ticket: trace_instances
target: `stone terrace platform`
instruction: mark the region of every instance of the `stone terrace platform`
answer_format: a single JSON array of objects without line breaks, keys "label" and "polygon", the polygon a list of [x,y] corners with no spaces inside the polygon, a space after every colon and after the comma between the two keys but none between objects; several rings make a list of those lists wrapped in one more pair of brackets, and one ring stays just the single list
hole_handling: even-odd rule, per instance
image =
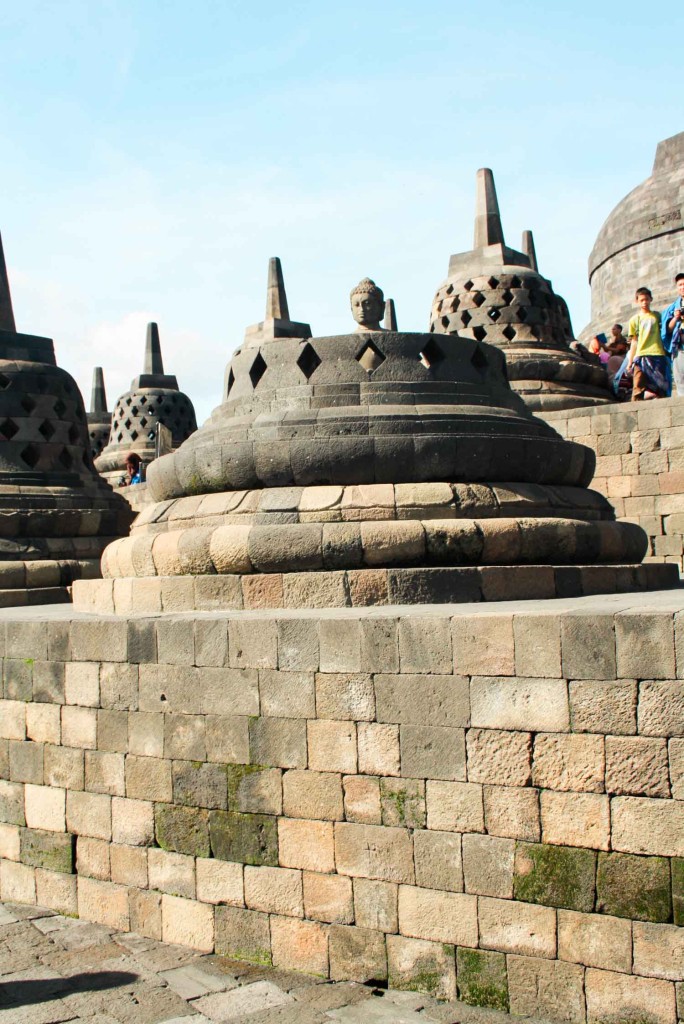
[{"label": "stone terrace platform", "polygon": [[[506,1013],[435,1000],[417,993],[398,992],[356,983],[328,982],[319,977],[252,965],[213,955],[202,955],[183,947],[65,917],[43,908],[9,903],[0,904],[0,1021],[7,1024],[55,1024],[66,1021],[80,1024],[302,1024],[505,1024],[513,1019]],[[525,1017],[527,1024],[548,1024],[540,1019]]]},{"label": "stone terrace platform", "polygon": [[[678,1024],[684,1011],[684,589],[663,592],[485,604],[94,616],[63,606],[2,611],[0,617],[3,693],[0,703],[0,900],[44,907],[157,943],[181,943],[197,951],[340,981],[426,991],[433,997],[565,1022]],[[97,1024],[112,1024],[105,1005]]]}]

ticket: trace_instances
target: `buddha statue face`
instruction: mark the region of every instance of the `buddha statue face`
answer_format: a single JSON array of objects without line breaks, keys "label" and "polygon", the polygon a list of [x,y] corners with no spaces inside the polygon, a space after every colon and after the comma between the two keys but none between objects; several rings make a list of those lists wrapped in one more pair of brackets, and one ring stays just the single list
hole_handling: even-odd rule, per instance
[{"label": "buddha statue face", "polygon": [[384,329],[379,324],[384,315],[384,295],[381,289],[369,278],[365,278],[353,289],[350,295],[351,307],[353,316],[358,325],[355,331],[379,331]]}]

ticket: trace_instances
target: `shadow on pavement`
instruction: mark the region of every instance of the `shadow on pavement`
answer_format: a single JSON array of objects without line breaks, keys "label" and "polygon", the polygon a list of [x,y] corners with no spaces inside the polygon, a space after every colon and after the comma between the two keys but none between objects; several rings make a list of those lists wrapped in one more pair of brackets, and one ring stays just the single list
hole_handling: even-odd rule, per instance
[{"label": "shadow on pavement", "polygon": [[94,992],[121,987],[138,981],[140,976],[132,972],[114,971],[101,971],[99,972],[86,972],[63,978],[37,979],[28,979],[0,982],[0,1007],[7,1007],[13,1005],[26,1005],[45,1002],[51,999],[58,999],[68,995],[90,991]]}]

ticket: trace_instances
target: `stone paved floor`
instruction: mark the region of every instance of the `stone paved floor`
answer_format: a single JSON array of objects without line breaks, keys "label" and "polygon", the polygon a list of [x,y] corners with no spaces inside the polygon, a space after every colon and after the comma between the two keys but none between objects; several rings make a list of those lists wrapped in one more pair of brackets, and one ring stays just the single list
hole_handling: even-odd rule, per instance
[{"label": "stone paved floor", "polygon": [[[503,1013],[438,1002],[415,993],[391,992],[351,983],[331,983],[315,977],[248,965],[215,955],[203,955],[187,949],[65,917],[37,907],[0,903],[0,1024],[60,1024],[64,1022],[95,1024],[328,1024],[508,1024],[514,1019]],[[538,1019],[526,1018],[528,1024],[549,1024]]]}]

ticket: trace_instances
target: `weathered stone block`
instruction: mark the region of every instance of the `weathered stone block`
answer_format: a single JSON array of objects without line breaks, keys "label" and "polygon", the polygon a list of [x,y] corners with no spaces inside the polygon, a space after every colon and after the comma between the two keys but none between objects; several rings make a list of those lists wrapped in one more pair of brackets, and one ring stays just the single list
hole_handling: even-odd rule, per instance
[{"label": "weathered stone block", "polygon": [[166,714],[164,718],[164,757],[185,760],[205,761],[207,757],[205,725],[205,716],[186,714]]},{"label": "weathered stone block", "polygon": [[388,970],[389,988],[412,991],[426,992],[435,998],[448,1000],[456,997],[455,959],[453,947],[447,944],[408,938],[402,936],[388,935],[387,940]]},{"label": "weathered stone block", "polygon": [[85,751],[85,788],[90,791],[123,797],[125,793],[124,768],[124,754],[105,751]]},{"label": "weathered stone block", "polygon": [[527,788],[523,789],[495,786],[483,786],[484,804],[484,819],[487,832],[495,836],[528,840],[532,841],[539,840],[541,833],[539,795],[536,789]]},{"label": "weathered stone block", "polygon": [[255,669],[239,669],[204,667],[197,670],[197,680],[200,696],[200,709],[203,714],[209,714],[230,716],[235,715],[257,715],[259,711],[259,693],[258,674]]},{"label": "weathered stone block", "polygon": [[249,865],[278,865],[278,844],[276,819],[271,816],[216,810],[210,812],[209,823],[211,848],[213,856],[224,860],[239,861]]},{"label": "weathered stone block", "polygon": [[173,801],[178,804],[215,809],[227,809],[227,782],[225,770],[220,766],[208,763],[201,763],[190,761],[174,761],[172,773],[173,779]]},{"label": "weathered stone block", "polygon": [[148,886],[147,855],[147,849],[125,845],[111,844],[110,849],[110,860],[111,878],[113,882],[144,888]]},{"label": "weathered stone block", "polygon": [[382,824],[392,826],[400,826],[412,828],[424,828],[426,819],[425,790],[425,783],[421,780],[380,778],[380,792]]},{"label": "weathered stone block", "polygon": [[147,800],[171,802],[172,798],[172,786],[171,761],[150,757],[141,757],[130,755],[126,758],[125,767],[125,774],[126,794],[129,798]]},{"label": "weathered stone block", "polygon": [[425,617],[412,617],[399,620],[398,635],[401,671],[407,673],[450,673],[453,669],[450,625],[448,620],[443,618]]},{"label": "weathered stone block", "polygon": [[354,920],[354,906],[352,880],[343,876],[310,872],[303,872],[304,913],[306,917],[333,924],[351,924]]},{"label": "weathered stone block", "polygon": [[558,914],[558,955],[560,959],[601,969],[630,973],[632,961],[632,928],[630,922],[614,917],[591,913],[579,913],[561,910]]},{"label": "weathered stone block", "polygon": [[[291,719],[304,719],[316,717],[316,699],[313,673],[259,670],[259,690],[261,702],[261,712],[264,716]],[[257,714],[258,710],[252,713]]]},{"label": "weathered stone block", "polygon": [[399,672],[398,620],[386,618],[363,618],[361,622],[361,640],[360,644],[361,664],[364,671],[369,672]]},{"label": "weathered stone block", "polygon": [[135,800],[117,797],[112,798],[112,842],[136,846],[148,846],[154,843],[154,837],[155,833],[153,804],[149,801]]},{"label": "weathered stone block", "polygon": [[668,859],[658,857],[642,857],[619,853],[600,853],[598,858],[596,910],[616,917],[657,922],[669,921],[672,911],[670,888],[670,872]]},{"label": "weathered stone block", "polygon": [[470,725],[470,703],[468,679],[462,676],[420,675],[379,675],[374,676],[378,722],[407,725],[444,726],[453,727]]},{"label": "weathered stone block", "polygon": [[610,793],[644,795],[658,797],[669,797],[670,793],[668,766],[668,753],[666,740],[646,737],[615,737],[607,736],[606,741],[606,791]]},{"label": "weathered stone block", "polygon": [[198,857],[210,857],[208,811],[200,809],[160,803],[155,806],[154,816],[155,820],[155,836],[157,844],[165,850]]},{"label": "weathered stone block", "polygon": [[285,768],[306,768],[308,756],[307,751],[307,727],[305,721],[297,719],[263,718],[249,720],[249,737],[251,760],[255,763],[266,766]]},{"label": "weathered stone block", "polygon": [[0,780],[0,821],[10,824],[19,825],[26,825],[24,810],[24,788],[21,784]]},{"label": "weathered stone block", "polygon": [[280,619],[277,624],[278,650],[278,666],[283,671],[318,671],[320,662],[319,649],[319,637],[318,622],[310,620],[290,619]]},{"label": "weathered stone block", "polygon": [[593,910],[595,894],[596,854],[590,850],[540,844],[518,843],[516,847],[514,875],[514,898],[524,901],[588,912]]},{"label": "weathered stone block", "polygon": [[317,673],[315,684],[315,712],[307,716],[324,719],[347,720],[359,722],[372,721],[375,716],[375,694],[371,676],[364,674],[329,674]]},{"label": "weathered stone block", "polygon": [[571,790],[577,792],[604,792],[604,741],[602,736],[582,735],[539,734],[535,739],[534,749],[533,782],[540,787],[556,790]]},{"label": "weathered stone block", "polygon": [[519,676],[537,678],[558,678],[562,675],[561,658],[561,634],[560,619],[559,615],[514,615],[513,627],[515,646],[515,671]]},{"label": "weathered stone block", "polygon": [[459,832],[484,832],[483,787],[473,783],[464,783],[433,781],[428,780],[426,785],[427,821],[429,829]]},{"label": "weathered stone block", "polygon": [[21,862],[29,866],[41,868],[52,871],[70,874],[74,872],[74,837],[66,834],[42,831],[36,829],[26,828],[21,831]]},{"label": "weathered stone block", "polygon": [[128,748],[131,754],[148,757],[161,758],[163,754],[164,732],[164,716],[160,713],[133,712],[128,715]]},{"label": "weathered stone block", "polygon": [[400,754],[399,729],[397,725],[383,724],[372,722],[359,722],[357,726],[357,734],[359,765],[359,771],[364,774],[383,776],[396,776],[400,774]]},{"label": "weathered stone block", "polygon": [[96,662],[73,662],[65,664],[65,680],[64,689],[65,703],[69,704],[92,707],[97,707],[100,702],[100,685],[99,681],[100,665]]},{"label": "weathered stone block", "polygon": [[612,802],[612,848],[622,852],[672,857],[684,857],[684,803],[677,801],[635,797],[615,797]]},{"label": "weathered stone block", "polygon": [[215,619],[197,619],[194,623],[194,637],[195,665],[202,666],[222,667],[226,665],[228,660],[228,640],[227,623],[222,617]]},{"label": "weathered stone block", "polygon": [[329,967],[328,954],[328,927],[315,922],[272,916],[270,920],[271,946],[274,966],[290,970],[328,976]]},{"label": "weathered stone block", "polygon": [[223,764],[238,764],[243,765],[250,761],[249,744],[249,719],[245,717],[234,717],[206,716],[205,720],[207,751],[207,760]]},{"label": "weathered stone block", "polygon": [[559,845],[584,847],[606,850],[610,848],[611,826],[611,816],[609,798],[603,795],[586,793],[558,793],[550,791],[541,791],[541,816],[544,842]]},{"label": "weathered stone block", "polygon": [[227,780],[228,810],[249,813],[278,814],[282,813],[282,770],[266,768],[259,765],[225,765]]},{"label": "weathered stone block", "polygon": [[105,841],[83,836],[78,836],[76,844],[76,869],[79,876],[85,876],[105,880],[111,880],[110,852],[111,844]]},{"label": "weathered stone block", "polygon": [[569,710],[567,685],[564,679],[554,679],[475,677],[471,681],[471,720],[474,727],[511,730],[550,732],[566,732],[569,728]]},{"label": "weathered stone block", "polygon": [[226,955],[236,959],[243,960],[261,965],[271,965],[271,945],[268,915],[261,913],[230,907],[217,907],[215,914],[216,935],[215,940],[217,953]]},{"label": "weathered stone block", "polygon": [[465,891],[473,894],[505,898],[511,898],[513,894],[513,879],[515,844],[514,840],[487,835],[467,834],[462,836],[462,851]]},{"label": "weathered stone block", "polygon": [[413,834],[415,868],[417,885],[427,888],[459,892],[463,892],[463,869],[461,853],[461,836],[450,832],[425,831],[418,828]]},{"label": "weathered stone block", "polygon": [[0,864],[0,899],[22,903],[32,904],[36,903],[35,869],[26,865],[3,860]]},{"label": "weathered stone block", "polygon": [[504,952],[543,958],[554,958],[556,954],[556,911],[550,908],[508,900],[480,897],[478,901],[478,912],[480,932],[480,946]]},{"label": "weathered stone block", "polygon": [[381,824],[382,818],[379,778],[364,776],[346,776],[343,781],[344,793],[345,814],[346,820],[365,824]]},{"label": "weathered stone block", "polygon": [[468,731],[467,738],[468,762],[468,778],[470,782],[490,783],[509,786],[525,786],[530,782],[532,745],[531,735],[527,733],[473,728]]},{"label": "weathered stone block", "polygon": [[341,924],[330,927],[329,938],[330,975],[332,980],[349,980],[362,983],[372,981],[385,980],[387,976],[387,957],[384,936],[379,932],[359,927],[345,927]]},{"label": "weathered stone block", "polygon": [[61,741],[63,745],[86,749],[97,749],[97,713],[95,709],[77,706],[71,706],[63,705],[61,711]]},{"label": "weathered stone block", "polygon": [[162,938],[164,942],[181,943],[203,952],[211,952],[214,947],[214,916],[212,908],[197,902],[165,894],[162,898]]},{"label": "weathered stone block", "polygon": [[[27,784],[24,788],[24,805],[26,822],[27,826],[55,832],[65,832],[65,791],[61,789]],[[107,802],[110,798],[104,798]]]},{"label": "weathered stone block", "polygon": [[129,903],[131,930],[139,934],[161,942],[162,933],[161,904],[162,897],[160,893],[143,891],[136,889],[131,889],[129,893]]},{"label": "weathered stone block", "polygon": [[156,889],[169,894],[192,899],[196,896],[195,879],[195,862],[193,857],[159,849],[151,848],[148,852],[148,871],[150,888]]},{"label": "weathered stone block", "polygon": [[334,838],[333,825],[329,822],[288,819],[281,818],[278,823],[278,839],[280,858],[279,863],[283,866],[321,872],[331,872],[335,870]]},{"label": "weathered stone block", "polygon": [[97,742],[99,751],[108,751],[116,753],[126,753],[128,749],[128,715],[126,711],[106,710],[100,709],[97,714]]},{"label": "weathered stone block", "polygon": [[198,858],[196,862],[196,888],[198,900],[208,903],[219,904],[229,904],[242,907],[244,902],[243,865],[209,858]]},{"label": "weathered stone block", "polygon": [[400,729],[401,768],[403,777],[445,780],[464,780],[466,775],[465,730],[439,727],[402,725]]},{"label": "weathered stone block", "polygon": [[320,671],[333,673],[344,672],[357,672],[364,671],[361,661],[361,637],[360,624],[357,619],[322,619],[319,626],[320,638]]},{"label": "weathered stone block", "polygon": [[85,773],[84,766],[84,751],[74,748],[46,745],[44,751],[44,783],[51,787],[60,787],[75,790],[83,790]]},{"label": "weathered stone block", "polygon": [[254,867],[246,866],[244,872],[244,901],[249,909],[288,916],[302,917],[304,913],[302,875],[301,871],[291,869],[274,867]]},{"label": "weathered stone block", "polygon": [[513,617],[509,615],[486,614],[481,616],[455,616],[452,620],[452,638],[454,654],[454,671],[466,675],[486,676],[491,675],[513,676],[515,672],[513,624]]},{"label": "weathered stone block", "polygon": [[684,680],[660,681],[643,681],[639,685],[638,718],[638,730],[640,734],[665,737],[674,736],[684,736]]},{"label": "weathered stone block", "polygon": [[461,1000],[467,1004],[504,1011],[509,1010],[508,982],[505,957],[502,953],[473,949],[463,947],[456,950],[458,995]]},{"label": "weathered stone block", "polygon": [[235,619],[229,621],[229,657],[230,665],[235,668],[261,668],[274,669],[278,668],[277,655],[277,635],[276,622],[273,618],[253,619]]},{"label": "weathered stone block", "polygon": [[339,873],[354,876],[397,882],[413,883],[415,879],[413,859],[413,847],[410,833],[405,829],[347,823],[337,823],[335,827],[335,862]]},{"label": "weathered stone block", "polygon": [[37,869],[35,873],[36,901],[39,905],[50,909],[65,916],[75,916],[77,912],[77,878],[73,875],[66,875],[61,873]]},{"label": "weathered stone block", "polygon": [[307,818],[323,820],[341,820],[344,816],[344,808],[341,776],[328,772],[300,771],[294,770],[286,772],[283,776],[283,810],[286,815],[293,818]]},{"label": "weathered stone block", "polygon": [[508,977],[511,1013],[522,1015],[543,1015],[552,1019],[574,1022],[585,1022],[584,985],[584,972],[581,967],[559,961],[545,961],[535,957],[509,956],[508,961]]},{"label": "weathered stone block", "polygon": [[617,648],[617,668],[619,678],[650,678],[672,679],[676,676],[675,665],[674,626],[672,613],[661,613],[650,610],[648,615],[621,612],[615,615],[615,628]]},{"label": "weathered stone block", "polygon": [[[614,620],[613,615],[586,615],[574,613],[563,615],[561,623],[562,668],[564,677],[571,679],[603,679],[614,680],[616,676],[616,662]],[[629,678],[632,673],[620,673],[624,677]]]},{"label": "weathered stone block", "polygon": [[128,931],[130,926],[128,895],[128,890],[124,887],[89,878],[79,877],[77,885],[78,899],[78,916],[117,930]]},{"label": "weathered stone block", "polygon": [[676,1018],[675,992],[673,984],[662,980],[654,980],[618,973],[588,969],[585,978],[587,1020],[593,1024],[614,1020],[619,1006],[620,1018],[625,1021],[644,1022],[648,1024],[675,1024]]},{"label": "weathered stone block", "polygon": [[22,741],[10,741],[8,742],[9,764],[9,774],[11,781],[43,785],[43,745],[39,743]]},{"label": "weathered stone block", "polygon": [[309,767],[315,771],[329,771],[353,774],[357,769],[356,723],[345,721],[314,720],[307,723]]},{"label": "weathered stone block", "polygon": [[38,743],[60,744],[60,708],[57,704],[29,703],[26,707],[26,737]]},{"label": "weathered stone block", "polygon": [[569,682],[571,722],[573,732],[582,732],[602,734],[629,735],[636,732],[637,683],[633,680],[606,681],[602,680],[581,680]]},{"label": "weathered stone block", "polygon": [[393,933],[398,931],[398,884],[359,878],[353,878],[355,922],[360,926],[374,929],[380,931]]}]

